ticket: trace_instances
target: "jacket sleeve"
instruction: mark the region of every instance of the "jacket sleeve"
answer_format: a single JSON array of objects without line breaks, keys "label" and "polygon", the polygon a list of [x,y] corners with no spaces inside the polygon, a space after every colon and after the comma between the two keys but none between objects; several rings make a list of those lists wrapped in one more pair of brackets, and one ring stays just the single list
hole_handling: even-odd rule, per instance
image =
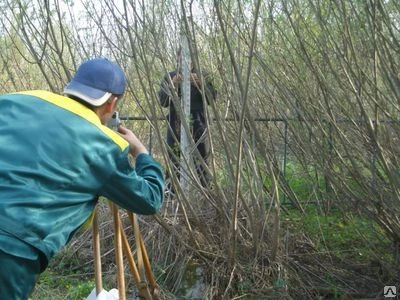
[{"label": "jacket sleeve", "polygon": [[135,168],[131,167],[128,157],[120,162],[116,170],[108,179],[102,190],[101,194],[121,207],[135,213],[146,215],[154,214],[160,210],[163,202],[164,186],[164,176],[163,171],[159,163],[154,160],[149,154],[140,154],[136,159],[136,164]]},{"label": "jacket sleeve", "polygon": [[163,79],[160,85],[160,88],[158,92],[158,96],[160,103],[162,107],[168,107],[171,97],[172,97],[171,84],[170,74],[166,74]]}]

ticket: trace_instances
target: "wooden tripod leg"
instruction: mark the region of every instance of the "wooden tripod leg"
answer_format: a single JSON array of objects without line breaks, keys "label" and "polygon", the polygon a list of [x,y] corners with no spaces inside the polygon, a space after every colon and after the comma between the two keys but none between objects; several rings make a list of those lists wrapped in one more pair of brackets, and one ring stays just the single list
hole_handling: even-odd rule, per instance
[{"label": "wooden tripod leg", "polygon": [[149,258],[144,243],[144,242],[142,237],[140,233],[140,245],[142,252],[144,264],[146,272],[147,278],[152,289],[153,300],[154,299],[159,299],[159,288],[156,282],[154,274],[153,274]]},{"label": "wooden tripod leg", "polygon": [[124,269],[123,261],[122,242],[120,223],[120,219],[117,205],[113,203],[112,204],[113,217],[114,221],[115,239],[116,262],[117,266],[117,277],[118,283],[119,299],[122,300],[126,300],[125,284]]},{"label": "wooden tripod leg", "polygon": [[102,273],[101,264],[100,243],[99,225],[98,218],[98,207],[96,206],[94,211],[93,224],[93,246],[95,259],[94,262],[95,271],[96,291],[96,295],[100,294],[103,288],[102,285]]},{"label": "wooden tripod leg", "polygon": [[128,260],[134,280],[139,292],[140,296],[147,300],[151,300],[152,298],[147,286],[144,280],[144,278],[141,279],[140,275],[137,268],[136,264],[134,260],[132,252],[125,233],[121,228],[123,247],[123,249]]},{"label": "wooden tripod leg", "polygon": [[131,224],[131,225],[134,229],[135,234],[136,242],[139,246],[138,247],[138,255],[142,256],[137,261],[142,262],[142,266],[144,265],[146,276],[149,282],[149,284],[152,290],[153,299],[158,299],[159,289],[157,284],[155,278],[154,274],[153,274],[150,262],[141,233],[140,232],[139,226],[136,215],[135,216],[132,212],[128,212],[128,216],[130,220]]}]

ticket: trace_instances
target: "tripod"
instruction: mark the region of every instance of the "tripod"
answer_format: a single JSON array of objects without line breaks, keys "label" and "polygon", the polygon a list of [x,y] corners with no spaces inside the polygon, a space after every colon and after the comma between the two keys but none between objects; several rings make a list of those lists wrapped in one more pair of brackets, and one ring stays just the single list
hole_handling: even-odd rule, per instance
[{"label": "tripod", "polygon": [[[114,239],[116,256],[117,271],[118,291],[120,300],[126,300],[125,279],[124,272],[123,253],[126,256],[133,276],[135,285],[137,288],[141,297],[147,300],[159,300],[159,289],[154,276],[140,230],[136,215],[128,211],[128,217],[131,225],[134,231],[137,250],[137,266],[134,260],[133,254],[121,222],[119,212],[119,208],[115,203],[110,203],[110,207],[112,211],[114,224],[115,235]],[[97,205],[94,212],[93,225],[93,242],[95,261],[95,269],[96,295],[99,295],[103,289],[102,282],[101,260],[100,247],[100,240],[99,223],[98,208]]]}]

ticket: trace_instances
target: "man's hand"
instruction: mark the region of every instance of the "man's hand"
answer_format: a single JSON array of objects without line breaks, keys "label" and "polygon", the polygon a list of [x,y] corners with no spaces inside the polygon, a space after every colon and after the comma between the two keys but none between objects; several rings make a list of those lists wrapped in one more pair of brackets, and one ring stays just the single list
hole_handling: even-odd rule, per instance
[{"label": "man's hand", "polygon": [[148,155],[148,152],[146,148],[133,132],[125,127],[119,125],[118,130],[119,134],[129,143],[130,147],[130,154],[135,158],[140,154],[144,153]]},{"label": "man's hand", "polygon": [[201,87],[201,80],[196,73],[191,73],[190,75],[190,79],[193,84],[198,88],[200,89]]},{"label": "man's hand", "polygon": [[181,85],[182,79],[182,75],[179,73],[177,73],[172,79],[172,83],[173,83],[175,88],[179,87],[180,83]]},{"label": "man's hand", "polygon": [[[193,85],[200,89],[201,87],[201,80],[196,73],[190,73],[190,80]],[[179,87],[183,80],[182,75],[178,73],[172,79],[172,83],[173,83],[175,88]]]}]

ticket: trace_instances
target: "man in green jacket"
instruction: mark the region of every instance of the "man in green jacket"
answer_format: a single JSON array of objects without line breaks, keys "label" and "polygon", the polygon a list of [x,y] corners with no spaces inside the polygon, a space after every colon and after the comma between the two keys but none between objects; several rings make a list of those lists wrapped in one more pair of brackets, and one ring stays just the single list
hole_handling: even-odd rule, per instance
[{"label": "man in green jacket", "polygon": [[[126,78],[121,68],[107,59],[92,59],[82,64],[72,80],[64,90],[65,97],[45,91],[30,91],[0,96],[0,299],[27,299],[32,291],[39,274],[45,270],[50,259],[64,246],[68,243],[74,234],[88,219],[92,213],[99,196],[104,196],[124,208],[139,214],[147,215],[156,213],[161,207],[163,201],[164,175],[161,167],[148,153],[145,147],[132,131],[122,126],[115,132],[104,125],[109,121],[126,89]],[[135,166],[131,166],[130,156],[135,159]]]}]

